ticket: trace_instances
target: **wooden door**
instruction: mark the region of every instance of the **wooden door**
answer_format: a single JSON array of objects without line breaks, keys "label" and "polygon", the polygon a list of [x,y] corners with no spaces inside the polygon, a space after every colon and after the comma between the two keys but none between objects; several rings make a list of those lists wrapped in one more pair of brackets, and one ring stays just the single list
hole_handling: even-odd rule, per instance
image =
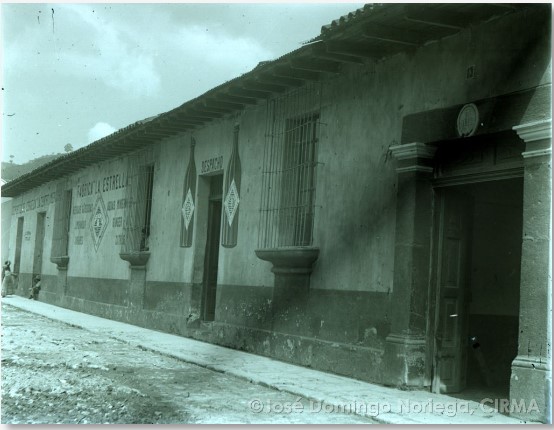
[{"label": "wooden door", "polygon": [[205,259],[204,290],[204,320],[213,322],[215,315],[216,296],[218,273],[218,266],[220,239],[222,204],[221,200],[210,200],[208,214],[208,230]]},{"label": "wooden door", "polygon": [[467,283],[469,278],[468,273],[468,256],[471,230],[472,201],[469,197],[453,190],[443,189],[438,195],[439,202],[438,227],[436,238],[437,254],[436,265],[437,309],[435,325],[435,348],[433,386],[433,392],[451,393],[458,392],[464,389],[466,381],[466,369],[468,345],[467,334],[469,289]]}]

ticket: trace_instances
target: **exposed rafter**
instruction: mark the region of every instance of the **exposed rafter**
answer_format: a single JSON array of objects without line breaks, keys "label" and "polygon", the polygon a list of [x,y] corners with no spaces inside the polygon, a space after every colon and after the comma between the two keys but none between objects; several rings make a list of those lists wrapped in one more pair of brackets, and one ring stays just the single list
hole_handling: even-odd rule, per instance
[{"label": "exposed rafter", "polygon": [[320,79],[320,73],[304,70],[299,70],[295,69],[285,66],[276,66],[271,71],[274,76],[289,78],[298,79],[306,81],[316,81]]},{"label": "exposed rafter", "polygon": [[244,97],[248,97],[258,99],[266,99],[270,97],[272,91],[255,90],[251,89],[247,89],[243,87],[231,87],[228,91],[229,94]]},{"label": "exposed rafter", "polygon": [[327,61],[317,60],[306,58],[299,58],[297,59],[291,59],[289,63],[290,63],[292,68],[301,70],[331,73],[335,74],[339,72],[341,67],[339,62],[331,61]]},{"label": "exposed rafter", "polygon": [[303,85],[305,80],[288,77],[277,76],[270,74],[262,74],[256,78],[258,82],[275,85],[283,87],[299,87]]},{"label": "exposed rafter", "polygon": [[212,115],[212,117],[216,118],[220,118],[234,111],[233,110],[224,108],[211,106],[207,106],[204,102],[198,102],[190,111],[194,113],[198,112],[199,113]]},{"label": "exposed rafter", "polygon": [[342,42],[330,41],[326,43],[326,48],[328,52],[342,54],[356,57],[365,58],[379,58],[386,54],[391,51],[383,48],[377,48],[370,46],[366,44],[350,42],[346,41]]},{"label": "exposed rafter", "polygon": [[321,43],[322,44],[313,45],[311,53],[313,57],[330,60],[342,63],[360,64],[364,64],[364,59],[357,56],[354,56],[337,53],[329,52],[327,50],[325,44]]},{"label": "exposed rafter", "polygon": [[405,5],[404,19],[406,20],[436,27],[451,29],[457,31],[461,30],[471,22],[471,18],[462,14],[444,11],[435,10],[428,8],[424,8],[424,6],[419,4],[415,5]]},{"label": "exposed rafter", "polygon": [[207,99],[205,102],[206,106],[221,107],[219,108],[234,110],[240,110],[244,108],[245,106],[244,104],[234,103],[219,100],[211,99]]},{"label": "exposed rafter", "polygon": [[247,80],[242,83],[243,88],[250,89],[257,91],[262,91],[270,93],[282,93],[286,91],[288,87],[288,85],[277,84],[277,83],[257,80],[251,79],[252,80]]},{"label": "exposed rafter", "polygon": [[194,118],[190,116],[184,114],[179,116],[174,120],[176,124],[183,125],[195,126],[202,125],[209,120],[207,119],[202,119]]},{"label": "exposed rafter", "polygon": [[223,93],[221,94],[215,95],[216,99],[226,102],[236,103],[243,104],[247,104],[254,105],[258,103],[258,100],[255,98],[248,97],[229,94],[230,93]]},{"label": "exposed rafter", "polygon": [[364,38],[380,41],[392,44],[407,46],[418,46],[424,43],[427,39],[425,35],[406,29],[398,29],[375,24],[365,26],[363,33]]}]

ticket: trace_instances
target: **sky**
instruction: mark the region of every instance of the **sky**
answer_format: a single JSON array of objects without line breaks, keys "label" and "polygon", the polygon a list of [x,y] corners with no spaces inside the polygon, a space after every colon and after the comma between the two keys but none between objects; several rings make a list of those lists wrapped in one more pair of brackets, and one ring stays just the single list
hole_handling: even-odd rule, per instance
[{"label": "sky", "polygon": [[139,120],[170,110],[222,83],[249,71],[261,61],[271,60],[300,47],[302,43],[318,35],[322,26],[359,7],[361,3],[188,4],[184,3],[150,4],[118,4],[114,3],[80,4],[3,4],[0,9],[2,24],[2,123],[2,160],[20,164],[43,155],[63,152],[68,143],[75,150]]}]

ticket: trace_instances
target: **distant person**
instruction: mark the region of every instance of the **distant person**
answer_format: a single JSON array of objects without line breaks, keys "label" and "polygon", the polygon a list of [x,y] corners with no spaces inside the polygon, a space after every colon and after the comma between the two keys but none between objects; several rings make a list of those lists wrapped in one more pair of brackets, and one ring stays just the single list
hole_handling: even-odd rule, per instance
[{"label": "distant person", "polygon": [[140,247],[140,251],[149,251],[149,244],[150,228],[146,227],[142,229],[142,233]]},{"label": "distant person", "polygon": [[9,270],[9,266],[6,270],[4,266],[2,272],[3,279],[2,280],[1,293],[1,297],[6,297],[6,296],[14,293],[15,285],[15,274],[11,273],[11,270]]},{"label": "distant person", "polygon": [[11,273],[11,262],[8,260],[6,260],[3,265],[2,270],[2,276],[1,274],[2,279],[1,279],[3,282],[6,272],[6,271]]},{"label": "distant person", "polygon": [[34,279],[34,284],[31,288],[29,299],[31,299],[38,300],[38,296],[41,289],[41,279],[39,275],[37,275]]}]

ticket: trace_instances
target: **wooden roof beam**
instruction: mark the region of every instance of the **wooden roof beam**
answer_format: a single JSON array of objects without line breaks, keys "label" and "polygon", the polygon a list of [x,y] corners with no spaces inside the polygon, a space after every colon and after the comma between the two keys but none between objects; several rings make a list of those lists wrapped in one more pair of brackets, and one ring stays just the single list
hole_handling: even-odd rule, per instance
[{"label": "wooden roof beam", "polygon": [[233,103],[225,101],[217,100],[213,99],[209,99],[205,101],[206,106],[220,107],[225,109],[236,110],[234,111],[244,109],[245,105],[243,104],[237,103]]},{"label": "wooden roof beam", "polygon": [[274,82],[262,82],[258,80],[250,80],[242,82],[242,87],[248,90],[262,91],[270,94],[277,93],[282,93],[286,91],[288,87],[287,85],[280,85]]},{"label": "wooden roof beam", "polygon": [[425,8],[422,4],[414,5],[409,4],[404,6],[404,19],[408,21],[415,22],[427,25],[459,31],[469,25],[471,21],[470,17],[466,16],[463,14],[438,10],[430,8]]},{"label": "wooden roof beam", "polygon": [[284,66],[275,66],[270,72],[275,76],[296,79],[306,81],[316,81],[320,79],[320,73],[306,70],[300,70],[294,69],[290,67]]},{"label": "wooden roof beam", "polygon": [[397,29],[375,24],[371,24],[364,27],[363,34],[364,38],[399,45],[412,47],[419,46],[426,42],[429,38],[420,33],[405,29]]},{"label": "wooden roof beam", "polygon": [[178,133],[186,131],[185,127],[178,125],[176,125],[176,122],[163,121],[160,125],[161,128],[165,130],[170,130]]},{"label": "wooden roof beam", "polygon": [[216,99],[226,102],[237,103],[247,105],[247,104],[254,105],[258,103],[258,100],[255,98],[248,97],[229,94],[230,93],[225,93],[221,94],[215,95]]},{"label": "wooden roof beam", "polygon": [[275,85],[278,87],[285,87],[285,91],[289,87],[299,87],[305,84],[303,80],[289,77],[277,76],[270,74],[265,74],[257,76],[257,81],[264,84]]},{"label": "wooden roof beam", "polygon": [[328,61],[314,60],[306,58],[299,58],[290,60],[291,67],[295,69],[312,71],[330,73],[337,74],[340,70],[340,63],[333,61]]},{"label": "wooden roof beam", "polygon": [[195,115],[197,114],[209,116],[213,119],[216,118],[221,118],[231,112],[232,110],[207,106],[203,101],[202,103],[198,103],[189,109],[190,112]]},{"label": "wooden roof beam", "polygon": [[317,58],[330,60],[335,61],[341,63],[364,64],[364,60],[356,56],[344,55],[344,54],[328,52],[324,44],[313,45],[311,55]]},{"label": "wooden roof beam", "polygon": [[180,114],[176,116],[174,120],[176,124],[178,124],[201,125],[210,120],[210,118],[202,118],[197,116],[193,116],[186,113],[180,113]]},{"label": "wooden roof beam", "polygon": [[328,52],[346,55],[355,57],[364,58],[378,58],[388,54],[389,51],[379,48],[370,47],[370,46],[358,43],[344,41],[344,42],[333,41],[329,41],[325,43],[327,52]]},{"label": "wooden roof beam", "polygon": [[248,97],[256,99],[265,99],[269,98],[272,92],[268,91],[249,89],[242,87],[232,87],[228,89],[228,94],[235,95],[243,97]]}]

